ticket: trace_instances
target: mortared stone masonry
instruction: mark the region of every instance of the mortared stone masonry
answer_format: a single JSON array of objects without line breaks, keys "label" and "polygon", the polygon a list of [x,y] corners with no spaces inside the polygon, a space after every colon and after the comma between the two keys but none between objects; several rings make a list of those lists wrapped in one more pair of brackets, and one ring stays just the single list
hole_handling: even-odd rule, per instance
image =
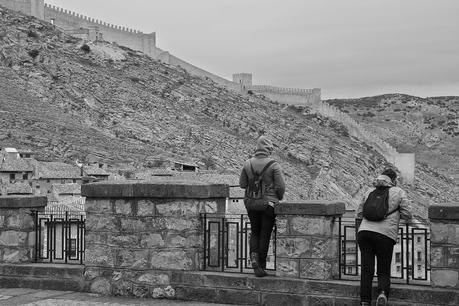
[{"label": "mortared stone masonry", "polygon": [[34,258],[35,234],[35,221],[33,211],[43,211],[48,199],[44,196],[5,196],[0,198],[0,263],[17,263],[32,262]]},{"label": "mortared stone masonry", "polygon": [[82,186],[82,193],[86,198],[86,244],[85,277],[90,283],[89,288],[91,292],[120,295],[132,295],[140,297],[176,297],[175,289],[170,286],[172,271],[199,271],[201,266],[203,233],[200,217],[200,213],[217,213],[219,208],[223,208],[229,191],[227,185],[192,182],[134,181],[102,182]]},{"label": "mortared stone masonry", "polygon": [[451,204],[433,205],[429,207],[429,217],[431,224],[431,284],[435,287],[446,287],[459,289],[459,203],[449,203]]}]

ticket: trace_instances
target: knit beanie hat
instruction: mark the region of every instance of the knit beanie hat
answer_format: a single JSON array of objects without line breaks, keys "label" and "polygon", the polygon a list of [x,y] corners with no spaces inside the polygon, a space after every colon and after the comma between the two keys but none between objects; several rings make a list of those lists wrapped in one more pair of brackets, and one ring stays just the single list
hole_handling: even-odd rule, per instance
[{"label": "knit beanie hat", "polygon": [[262,153],[271,154],[274,148],[272,143],[266,136],[262,136],[258,138],[257,142],[257,146],[256,153]]}]

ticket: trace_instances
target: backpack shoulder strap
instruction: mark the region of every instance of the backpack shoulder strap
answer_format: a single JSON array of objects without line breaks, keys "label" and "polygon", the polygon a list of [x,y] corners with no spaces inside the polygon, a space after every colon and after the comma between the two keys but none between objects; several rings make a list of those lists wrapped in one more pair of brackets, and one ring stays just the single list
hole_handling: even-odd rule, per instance
[{"label": "backpack shoulder strap", "polygon": [[[392,214],[399,210],[400,208],[400,207],[398,204],[397,207],[391,211],[386,214],[385,217],[387,217]],[[387,190],[388,194],[387,199],[388,202],[389,200],[389,196],[390,188],[391,188],[390,186]]]},{"label": "backpack shoulder strap", "polygon": [[264,177],[263,176],[265,172],[270,166],[276,162],[275,160],[272,160],[268,162],[264,167],[260,174],[260,177]]}]

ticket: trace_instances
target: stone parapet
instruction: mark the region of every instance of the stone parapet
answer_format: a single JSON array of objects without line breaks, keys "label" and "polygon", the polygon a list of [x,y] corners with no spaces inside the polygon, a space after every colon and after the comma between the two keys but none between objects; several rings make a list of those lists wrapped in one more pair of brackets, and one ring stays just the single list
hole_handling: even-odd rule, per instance
[{"label": "stone parapet", "polygon": [[213,184],[190,181],[163,181],[159,180],[153,181],[143,181],[134,180],[130,181],[107,181],[82,185],[81,195],[90,198],[172,198],[195,199],[218,198],[225,198],[229,196],[229,189],[228,185],[222,184]]},{"label": "stone parapet", "polygon": [[277,206],[275,210],[277,217],[276,275],[288,277],[323,280],[332,279],[338,277],[338,266],[339,258],[338,249],[339,239],[338,235],[339,231],[339,223],[337,217],[339,217],[345,212],[345,206],[343,202],[320,201],[304,201],[306,202],[282,203]]},{"label": "stone parapet", "polygon": [[450,204],[433,205],[429,207],[429,218],[431,222],[431,284],[435,287],[447,287],[459,289],[459,203],[448,203]]},{"label": "stone parapet", "polygon": [[97,293],[123,295],[147,296],[151,292],[156,292],[153,297],[171,297],[175,295],[169,284],[170,271],[181,270],[196,271],[201,268],[203,252],[202,248],[203,234],[200,213],[217,213],[228,193],[228,186],[195,182],[123,181],[122,183],[106,182],[83,185],[82,193],[86,198],[86,229],[85,238],[86,244],[85,277],[90,283],[90,290]]},{"label": "stone parapet", "polygon": [[33,215],[33,210],[42,211],[47,203],[46,197],[36,196],[20,196],[16,197],[0,197],[0,263],[28,263],[33,262],[34,257],[35,235],[35,219]]}]

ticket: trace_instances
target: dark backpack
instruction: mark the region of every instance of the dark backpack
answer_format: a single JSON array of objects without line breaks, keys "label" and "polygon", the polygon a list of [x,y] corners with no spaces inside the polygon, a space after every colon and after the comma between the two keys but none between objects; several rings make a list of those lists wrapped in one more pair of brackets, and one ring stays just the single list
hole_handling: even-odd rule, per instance
[{"label": "dark backpack", "polygon": [[250,171],[246,174],[248,174],[248,185],[245,191],[244,203],[247,210],[260,211],[265,211],[269,204],[269,201],[266,196],[265,193],[266,186],[263,182],[263,176],[266,171],[276,161],[272,160],[267,163],[259,174],[255,172],[250,161]]},{"label": "dark backpack", "polygon": [[394,210],[388,213],[389,206],[388,202],[389,198],[389,191],[390,187],[383,188],[377,188],[370,193],[363,206],[363,217],[370,221],[381,221],[385,219],[385,218],[399,209],[398,207]]}]

